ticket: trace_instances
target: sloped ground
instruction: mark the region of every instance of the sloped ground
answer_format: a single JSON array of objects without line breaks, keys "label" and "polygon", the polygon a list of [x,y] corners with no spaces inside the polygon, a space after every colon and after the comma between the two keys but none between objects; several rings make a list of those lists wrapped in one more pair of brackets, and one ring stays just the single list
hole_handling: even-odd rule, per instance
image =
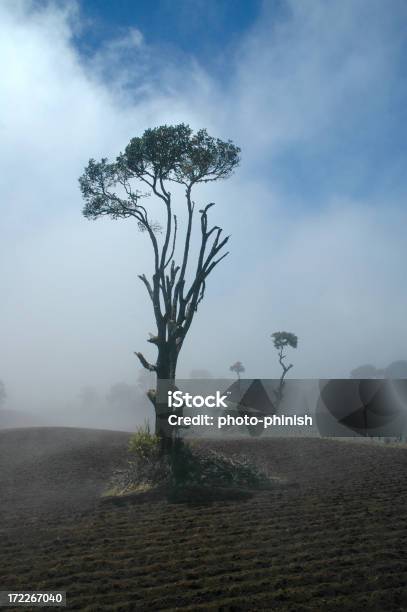
[{"label": "sloped ground", "polygon": [[407,610],[407,518],[406,449],[331,440],[305,439],[247,440],[199,443],[231,453],[244,453],[274,474],[288,479],[293,486],[279,487],[241,503],[221,502],[208,506],[168,505],[165,501],[109,508],[97,504],[97,496],[104,485],[106,472],[123,462],[128,434],[87,430],[47,429],[1,432],[0,437],[1,542],[0,563],[0,583],[3,589],[66,589],[69,610],[289,610],[294,611]]},{"label": "sloped ground", "polygon": [[125,463],[129,433],[86,429],[45,427],[41,428],[13,429],[0,431],[0,524],[24,526],[34,524],[41,520],[59,520],[61,515],[71,516],[75,512],[95,507],[98,497],[105,487],[106,477],[115,468]]}]

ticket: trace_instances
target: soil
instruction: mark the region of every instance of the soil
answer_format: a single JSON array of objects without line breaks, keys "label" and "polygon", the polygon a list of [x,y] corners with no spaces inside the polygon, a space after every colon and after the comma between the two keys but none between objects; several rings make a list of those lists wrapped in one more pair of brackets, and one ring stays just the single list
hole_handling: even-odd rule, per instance
[{"label": "soil", "polygon": [[289,484],[236,501],[217,501],[209,505],[171,504],[158,497],[139,504],[107,505],[99,502],[112,470],[125,464],[129,433],[65,428],[31,428],[0,431],[0,584],[2,590],[66,590],[68,610],[222,610],[347,611],[407,611],[407,448],[329,439],[286,438],[213,441],[200,440],[197,444],[232,454],[246,455],[260,467]]}]

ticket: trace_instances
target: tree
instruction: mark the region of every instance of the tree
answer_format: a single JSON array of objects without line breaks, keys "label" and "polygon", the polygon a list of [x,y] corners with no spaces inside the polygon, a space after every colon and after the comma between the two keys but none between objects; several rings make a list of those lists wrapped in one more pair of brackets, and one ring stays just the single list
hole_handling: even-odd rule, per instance
[{"label": "tree", "polygon": [[141,413],[144,407],[142,406],[140,401],[143,397],[137,385],[130,385],[124,382],[119,382],[110,386],[110,388],[106,395],[106,401],[107,405],[110,410],[110,414],[114,416],[115,427],[120,428],[134,427],[137,421],[137,415],[135,412],[135,407],[138,406]]},{"label": "tree", "polygon": [[244,366],[243,365],[240,361],[238,361],[236,362],[230,366],[230,371],[235,372],[237,375],[239,381],[240,379],[240,374],[244,372],[245,370]]},{"label": "tree", "polygon": [[4,383],[0,379],[0,408],[2,408],[6,401],[7,397],[7,395]]},{"label": "tree", "polygon": [[276,394],[277,406],[281,403],[283,396],[283,392],[285,384],[285,377],[288,372],[293,366],[293,364],[286,365],[285,361],[286,357],[284,351],[288,346],[295,349],[298,344],[298,339],[296,335],[290,332],[276,332],[271,335],[273,339],[273,343],[278,353],[279,362],[282,368],[282,374],[279,380],[279,385]]},{"label": "tree", "polygon": [[[141,137],[132,138],[124,151],[110,164],[105,157],[98,162],[91,158],[79,181],[85,204],[83,211],[84,216],[93,220],[106,215],[114,219],[131,218],[137,222],[139,229],[147,235],[151,244],[153,261],[153,273],[151,279],[145,274],[139,275],[151,302],[156,324],[156,332],[150,335],[149,342],[157,347],[156,362],[151,362],[140,352],[135,352],[143,367],[156,374],[156,390],[149,390],[149,397],[154,404],[156,416],[156,433],[169,441],[172,435],[168,422],[167,391],[174,387],[177,363],[180,352],[199,305],[204,298],[207,278],[213,270],[228,253],[223,250],[230,236],[223,236],[220,226],[209,227],[208,213],[214,202],[206,204],[199,210],[200,228],[200,243],[192,271],[190,251],[196,205],[192,193],[196,185],[230,177],[240,160],[240,149],[231,142],[212,138],[204,128],[194,133],[188,125],[180,124],[173,126],[163,126],[146,130]],[[181,185],[185,191],[186,227],[180,242],[178,227],[178,218],[175,213],[170,188],[172,182]],[[152,193],[163,206],[164,222],[160,223],[152,220],[144,199]],[[139,190],[143,185],[148,187],[148,194]],[[177,255],[177,245],[182,247]]]},{"label": "tree", "polygon": [[128,408],[134,405],[137,399],[137,389],[136,385],[132,386],[124,382],[112,384],[106,396],[106,399],[109,405],[116,410],[121,407]]},{"label": "tree", "polygon": [[371,379],[378,378],[383,371],[378,369],[374,366],[370,364],[365,364],[352,370],[349,377],[356,379]]},{"label": "tree", "polygon": [[99,395],[97,391],[94,387],[90,386],[83,386],[80,390],[79,394],[79,398],[81,402],[83,408],[88,409],[92,409],[96,408],[99,402]]},{"label": "tree", "polygon": [[383,370],[381,372],[382,377],[390,379],[407,379],[407,361],[403,360],[393,362]]}]

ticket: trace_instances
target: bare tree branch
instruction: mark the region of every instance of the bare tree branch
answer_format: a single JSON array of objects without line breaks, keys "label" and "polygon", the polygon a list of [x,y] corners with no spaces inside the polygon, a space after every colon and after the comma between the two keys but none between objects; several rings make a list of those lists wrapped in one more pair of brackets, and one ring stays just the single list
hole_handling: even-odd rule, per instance
[{"label": "bare tree branch", "polygon": [[178,283],[174,294],[174,298],[175,304],[178,297],[182,302],[183,298],[183,291],[185,283],[185,273],[189,256],[190,242],[192,230],[192,225],[194,206],[194,202],[191,201],[191,191],[193,183],[192,183],[187,187],[186,192],[187,203],[188,213],[188,219],[187,230],[185,239],[184,252]]},{"label": "bare tree branch", "polygon": [[153,301],[153,291],[150,283],[144,274],[140,275],[138,275],[138,276],[145,285],[152,301]]},{"label": "bare tree branch", "polygon": [[165,264],[164,265],[164,269],[166,269],[166,268],[172,259],[174,255],[176,242],[177,232],[177,217],[174,213],[173,217],[174,223],[174,227],[173,242],[171,252]]},{"label": "bare tree branch", "polygon": [[147,361],[141,352],[135,352],[133,353],[137,356],[144,368],[150,371],[155,372],[157,371],[157,367]]},{"label": "bare tree branch", "polygon": [[228,251],[221,256],[221,257],[216,260],[214,260],[205,273],[205,278],[207,277],[216,265],[226,257],[229,253],[229,251]]}]

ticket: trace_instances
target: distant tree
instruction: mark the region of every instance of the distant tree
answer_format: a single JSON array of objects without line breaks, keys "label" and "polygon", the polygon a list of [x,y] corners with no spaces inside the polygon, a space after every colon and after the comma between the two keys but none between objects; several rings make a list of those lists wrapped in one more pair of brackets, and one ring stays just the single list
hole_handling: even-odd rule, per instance
[{"label": "distant tree", "polygon": [[235,372],[237,375],[238,380],[240,380],[240,374],[241,374],[245,371],[245,367],[243,365],[240,361],[238,361],[236,362],[230,366],[230,371]]},{"label": "distant tree", "polygon": [[365,364],[358,367],[351,371],[350,376],[351,378],[360,379],[379,379],[383,378],[392,379],[402,379],[407,378],[407,361],[400,360],[398,361],[394,361],[385,368],[381,369],[369,364]]},{"label": "distant tree", "polygon": [[126,407],[126,408],[136,404],[137,396],[137,387],[128,384],[124,382],[120,382],[122,383],[117,383],[111,386],[106,396],[107,403],[114,408],[121,406]]},{"label": "distant tree", "polygon": [[285,377],[290,369],[293,367],[293,363],[288,365],[285,363],[286,355],[284,352],[287,347],[297,348],[298,342],[298,337],[294,334],[290,332],[286,332],[276,332],[271,335],[273,339],[273,343],[278,353],[278,359],[283,371],[279,380],[279,384],[276,393],[277,404],[280,404],[283,398],[283,392],[285,384]]},{"label": "distant tree", "polygon": [[4,383],[0,379],[0,407],[1,409],[4,405],[6,401],[7,397],[7,395]]},{"label": "distant tree", "polygon": [[133,423],[136,424],[137,420],[136,406],[141,411],[140,400],[144,397],[137,385],[131,385],[124,382],[119,382],[111,386],[106,395],[106,401],[110,414],[113,415],[118,427],[129,426]]},{"label": "distant tree", "polygon": [[97,391],[94,387],[90,386],[85,386],[81,388],[79,395],[80,400],[83,407],[92,409],[96,407],[99,401],[99,395]]},{"label": "distant tree", "polygon": [[397,361],[391,363],[383,372],[385,377],[391,379],[407,379],[407,361],[401,360]]},{"label": "distant tree", "polygon": [[[134,384],[129,384],[126,382],[119,382],[111,385],[106,394],[105,399],[110,419],[113,417],[117,427],[128,429],[133,428],[148,420],[149,413],[151,409],[151,404],[147,397],[146,392],[151,384],[150,378],[152,374],[143,369],[139,371],[143,376],[143,380],[139,380]],[[144,374],[148,375],[144,381]]]},{"label": "distant tree", "polygon": [[380,377],[384,371],[376,369],[376,367],[370,364],[364,364],[352,370],[350,374],[351,378],[358,379],[372,379]]},{"label": "distant tree", "polygon": [[[114,219],[131,218],[137,222],[139,229],[147,235],[151,244],[154,270],[151,279],[144,274],[138,275],[145,287],[152,305],[157,331],[150,335],[149,342],[157,347],[156,362],[149,362],[141,352],[135,352],[144,368],[155,373],[157,378],[156,389],[149,391],[149,397],[155,407],[156,419],[156,432],[163,440],[162,449],[167,452],[171,447],[172,431],[167,422],[168,410],[166,399],[168,390],[174,387],[178,357],[199,305],[204,296],[208,276],[227,254],[223,250],[230,237],[222,237],[222,229],[216,225],[208,227],[208,211],[215,203],[206,204],[199,210],[200,242],[196,258],[192,266],[190,251],[193,229],[194,212],[196,207],[192,194],[193,188],[199,184],[229,178],[239,163],[240,149],[231,142],[213,138],[203,128],[194,134],[188,125],[181,124],[173,126],[163,126],[146,130],[142,136],[131,139],[125,150],[111,163],[104,157],[98,163],[92,158],[79,181],[85,204],[83,211],[84,216],[93,220],[106,215]],[[171,182],[180,185],[185,189],[186,228],[182,239],[179,261],[176,253],[179,240],[178,218],[175,213],[170,188]],[[152,193],[164,207],[164,223],[153,221],[144,199]],[[144,194],[137,186],[147,186],[150,192]]]}]

